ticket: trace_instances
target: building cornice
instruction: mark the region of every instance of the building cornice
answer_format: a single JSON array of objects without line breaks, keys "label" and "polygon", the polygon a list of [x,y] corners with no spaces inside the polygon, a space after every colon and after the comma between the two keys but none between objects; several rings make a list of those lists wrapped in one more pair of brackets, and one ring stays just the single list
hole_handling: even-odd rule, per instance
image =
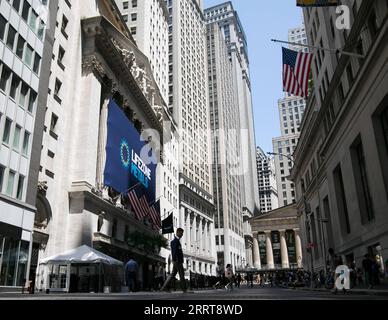
[{"label": "building cornice", "polygon": [[[124,107],[132,109],[128,102],[131,95],[138,101],[141,107],[139,111],[144,113],[152,128],[158,131],[161,137],[163,137],[163,122],[166,116],[165,109],[165,105],[152,74],[148,59],[129,39],[118,30],[104,17],[101,16],[82,20],[82,27],[85,43],[83,47],[83,72],[93,72],[102,83],[110,82],[113,91],[119,92],[124,98]],[[137,118],[136,113],[134,113],[134,118]]]}]

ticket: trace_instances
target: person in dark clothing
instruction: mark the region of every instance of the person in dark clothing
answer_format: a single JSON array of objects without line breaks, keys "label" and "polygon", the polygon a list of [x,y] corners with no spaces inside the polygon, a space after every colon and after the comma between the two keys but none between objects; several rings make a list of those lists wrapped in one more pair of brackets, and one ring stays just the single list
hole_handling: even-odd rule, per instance
[{"label": "person in dark clothing", "polygon": [[373,287],[372,274],[372,261],[369,254],[367,254],[364,256],[364,260],[362,261],[362,265],[365,277],[365,285],[369,287],[370,289]]},{"label": "person in dark clothing", "polygon": [[181,238],[183,237],[184,231],[182,228],[177,229],[176,235],[174,239],[171,243],[171,250],[173,266],[173,270],[171,274],[165,282],[163,286],[160,290],[163,291],[167,288],[170,283],[176,276],[179,272],[179,274],[182,292],[187,292],[186,282],[185,279],[183,263],[184,263],[184,259],[182,247],[180,241]]},{"label": "person in dark clothing", "polygon": [[242,277],[240,273],[238,273],[236,279],[236,284],[237,288],[240,288],[241,283],[242,279]]}]

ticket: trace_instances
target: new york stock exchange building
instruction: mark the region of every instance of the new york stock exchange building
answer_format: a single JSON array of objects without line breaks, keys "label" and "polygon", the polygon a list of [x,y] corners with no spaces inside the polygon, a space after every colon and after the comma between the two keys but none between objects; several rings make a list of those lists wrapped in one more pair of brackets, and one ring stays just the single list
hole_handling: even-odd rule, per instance
[{"label": "new york stock exchange building", "polygon": [[[132,257],[139,263],[139,289],[145,288],[150,268],[166,261],[160,254],[160,249],[167,244],[160,234],[160,213],[152,205],[156,199],[156,181],[163,162],[163,137],[169,135],[164,130],[174,130],[163,125],[164,121],[173,122],[153,77],[149,61],[137,47],[114,1],[106,0],[72,1],[72,8],[64,8],[69,19],[66,35],[59,25],[55,30],[55,37],[66,50],[69,62],[66,66],[66,74],[57,73],[66,90],[59,100],[58,95],[48,101],[49,109],[55,104],[60,104],[60,128],[54,139],[45,132],[42,144],[49,144],[51,149],[55,149],[55,159],[50,170],[52,179],[39,175],[40,180],[29,278],[36,281],[36,288],[43,291],[84,292],[121,291],[124,284],[122,273],[124,264]],[[86,255],[93,257],[89,262],[77,258]],[[154,213],[151,218],[146,215],[152,208]]]}]

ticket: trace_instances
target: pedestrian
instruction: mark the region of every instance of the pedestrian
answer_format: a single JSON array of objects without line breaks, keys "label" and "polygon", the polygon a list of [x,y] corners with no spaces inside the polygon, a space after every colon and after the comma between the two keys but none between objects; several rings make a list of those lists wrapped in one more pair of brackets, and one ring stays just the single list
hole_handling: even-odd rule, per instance
[{"label": "pedestrian", "polygon": [[171,250],[173,267],[173,271],[162,286],[161,291],[165,290],[173,279],[175,279],[176,275],[179,273],[181,288],[184,293],[188,292],[187,291],[186,283],[183,264],[184,263],[184,259],[182,247],[180,241],[181,238],[183,237],[184,231],[182,228],[178,228],[174,239],[171,243]]},{"label": "pedestrian", "polygon": [[225,275],[226,279],[228,280],[228,284],[225,287],[226,290],[228,290],[230,286],[230,290],[233,290],[233,282],[234,276],[232,266],[233,265],[229,264],[226,266]]},{"label": "pedestrian", "polygon": [[236,278],[237,282],[237,287],[240,288],[241,280],[242,282],[242,277],[240,273],[238,273]]},{"label": "pedestrian", "polygon": [[223,284],[223,273],[224,275],[223,269],[220,262],[217,263],[216,271],[217,277],[217,281],[215,285],[214,286],[213,285],[214,289],[216,289]]},{"label": "pedestrian", "polygon": [[139,268],[138,264],[134,259],[130,259],[127,263],[125,267],[126,281],[129,292],[134,292],[136,289],[136,281],[138,272],[138,268]]},{"label": "pedestrian", "polygon": [[159,290],[162,287],[165,280],[165,272],[164,267],[162,263],[158,263],[156,274],[155,283],[155,290]]},{"label": "pedestrian", "polygon": [[369,288],[369,289],[373,288],[372,273],[372,262],[369,254],[367,254],[364,256],[364,260],[362,262],[362,266],[364,274],[365,282],[365,286]]}]

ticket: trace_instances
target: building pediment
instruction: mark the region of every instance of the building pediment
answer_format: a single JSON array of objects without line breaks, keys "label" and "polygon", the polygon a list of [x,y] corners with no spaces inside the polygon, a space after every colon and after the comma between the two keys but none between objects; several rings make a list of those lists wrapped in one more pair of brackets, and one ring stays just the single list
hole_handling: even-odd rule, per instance
[{"label": "building pediment", "polygon": [[[143,113],[151,124],[151,128],[158,130],[161,136],[163,136],[163,122],[167,117],[167,108],[154,79],[148,58],[138,49],[135,43],[118,29],[105,16],[100,16],[82,20],[83,40],[83,73],[93,72],[100,81],[104,83],[108,83],[112,89],[112,93],[117,92],[124,98],[124,107],[130,109],[134,121],[139,120],[138,113]],[[135,110],[129,104],[129,100],[128,94],[132,95],[140,104],[142,110]]]}]

